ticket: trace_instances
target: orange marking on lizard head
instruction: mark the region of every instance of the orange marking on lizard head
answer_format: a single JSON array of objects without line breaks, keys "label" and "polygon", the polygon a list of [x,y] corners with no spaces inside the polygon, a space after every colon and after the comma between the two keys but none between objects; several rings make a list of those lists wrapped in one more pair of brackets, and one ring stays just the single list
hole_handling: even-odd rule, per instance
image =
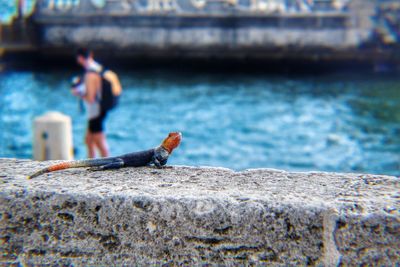
[{"label": "orange marking on lizard head", "polygon": [[182,138],[182,134],[179,132],[171,132],[163,141],[161,145],[164,149],[165,149],[170,153],[177,147],[178,147],[181,142]]}]

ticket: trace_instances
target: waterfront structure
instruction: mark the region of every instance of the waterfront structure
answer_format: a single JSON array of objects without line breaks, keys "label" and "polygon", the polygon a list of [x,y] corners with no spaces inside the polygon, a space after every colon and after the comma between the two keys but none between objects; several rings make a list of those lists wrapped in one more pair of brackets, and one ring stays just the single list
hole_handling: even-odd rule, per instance
[{"label": "waterfront structure", "polygon": [[[38,0],[33,14],[23,26],[29,36],[31,48],[46,54],[72,54],[75,47],[84,45],[92,47],[100,53],[103,51],[116,57],[187,58],[283,59],[331,60],[362,60],[377,61],[384,60],[399,61],[398,54],[399,26],[398,17],[400,5],[393,1],[336,0],[191,0],[156,0],[130,1],[94,0],[89,1],[69,0]],[[8,32],[3,30],[2,40],[10,39],[10,33],[16,34],[15,24]],[[8,45],[9,51],[14,47]]]}]

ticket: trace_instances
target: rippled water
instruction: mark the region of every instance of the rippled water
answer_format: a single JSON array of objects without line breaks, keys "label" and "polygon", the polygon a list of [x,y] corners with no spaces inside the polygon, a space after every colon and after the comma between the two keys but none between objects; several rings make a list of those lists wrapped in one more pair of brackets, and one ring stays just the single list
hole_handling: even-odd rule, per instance
[{"label": "rippled water", "polygon": [[[238,170],[263,167],[300,171],[313,171],[364,172],[395,175],[400,174],[400,77],[357,74],[351,75],[300,76],[229,74],[182,73],[162,70],[147,71],[119,71],[124,88],[124,92],[120,105],[107,119],[107,132],[112,156],[156,146],[169,131],[182,131],[185,141],[169,160],[171,164],[222,166]],[[0,72],[0,157],[32,158],[32,120],[50,109],[65,113],[73,118],[74,145],[76,149],[76,158],[84,158],[86,154],[83,138],[86,126],[85,116],[79,112],[78,102],[68,91],[71,72],[43,71]]]}]

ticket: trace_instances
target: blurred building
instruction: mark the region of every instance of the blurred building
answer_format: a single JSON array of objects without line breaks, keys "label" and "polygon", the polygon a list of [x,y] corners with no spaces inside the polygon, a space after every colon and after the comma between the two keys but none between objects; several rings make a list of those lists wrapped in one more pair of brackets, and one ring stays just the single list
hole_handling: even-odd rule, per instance
[{"label": "blurred building", "polygon": [[399,21],[400,3],[395,0],[237,0],[102,0],[37,0],[32,16],[22,22],[16,19],[11,27],[2,26],[2,45],[12,51],[20,43],[29,43],[30,47],[40,53],[65,54],[73,51],[75,47],[85,45],[114,56],[133,57],[238,58],[273,59],[288,58],[314,60],[377,60],[384,59],[397,60],[395,51],[399,50]]}]

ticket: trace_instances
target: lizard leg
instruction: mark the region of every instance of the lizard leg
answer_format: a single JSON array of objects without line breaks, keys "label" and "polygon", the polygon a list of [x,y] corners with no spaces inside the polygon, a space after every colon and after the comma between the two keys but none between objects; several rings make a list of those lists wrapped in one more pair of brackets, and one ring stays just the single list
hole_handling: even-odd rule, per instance
[{"label": "lizard leg", "polygon": [[153,159],[151,163],[153,163],[157,168],[161,168],[162,166],[160,162],[157,158],[158,157],[153,157]]},{"label": "lizard leg", "polygon": [[92,171],[97,171],[113,169],[118,169],[124,166],[124,161],[122,159],[118,159],[113,162],[103,165],[91,168]]},{"label": "lizard leg", "polygon": [[169,158],[163,158],[162,156],[158,156],[156,155],[154,156],[153,157],[152,162],[149,164],[154,164],[157,168],[161,168],[167,163],[167,159]]}]

